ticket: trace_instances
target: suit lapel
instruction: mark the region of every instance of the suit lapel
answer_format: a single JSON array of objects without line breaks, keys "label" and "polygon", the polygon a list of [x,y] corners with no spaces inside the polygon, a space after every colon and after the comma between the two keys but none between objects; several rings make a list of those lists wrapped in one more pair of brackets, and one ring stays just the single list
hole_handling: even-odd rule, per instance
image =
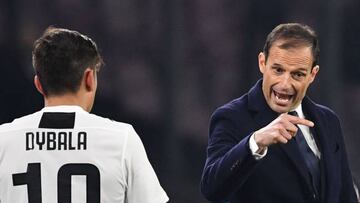
[{"label": "suit lapel", "polygon": [[310,129],[314,132],[316,142],[319,149],[321,153],[321,159],[320,163],[321,171],[321,196],[322,200],[325,200],[326,192],[326,185],[327,180],[333,178],[328,175],[333,173],[329,171],[336,165],[330,156],[329,142],[332,141],[326,137],[331,133],[327,130],[325,120],[327,120],[322,117],[322,113],[316,109],[316,104],[312,102],[309,98],[305,97],[303,100],[303,107],[307,117],[315,123],[314,129]]},{"label": "suit lapel", "polygon": [[[262,80],[259,80],[254,87],[250,90],[248,94],[249,96],[249,100],[248,104],[250,110],[254,111],[254,117],[255,123],[259,126],[255,126],[259,129],[267,125],[271,122],[278,117],[278,113],[274,112],[268,105],[263,95],[262,88]],[[298,148],[297,144],[293,138],[286,144],[278,144],[272,147],[280,147],[295,167],[299,173],[303,180],[305,180],[308,187],[312,188],[311,180],[306,164],[301,155]],[[272,146],[268,149],[271,150]]]},{"label": "suit lapel", "polygon": [[271,122],[276,118],[278,117],[278,113],[274,112],[267,104],[262,91],[262,80],[259,80],[254,87],[251,88],[248,94],[248,108],[252,111],[254,112],[254,118],[257,129],[259,129],[267,125]]}]

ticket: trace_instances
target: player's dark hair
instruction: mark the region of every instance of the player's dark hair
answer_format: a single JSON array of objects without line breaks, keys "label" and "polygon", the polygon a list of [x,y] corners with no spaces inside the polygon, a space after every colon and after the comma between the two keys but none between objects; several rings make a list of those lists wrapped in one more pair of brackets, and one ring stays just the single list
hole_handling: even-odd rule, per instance
[{"label": "player's dark hair", "polygon": [[320,51],[318,38],[316,32],[309,26],[297,23],[289,23],[285,24],[281,24],[277,26],[268,34],[263,50],[265,57],[266,62],[269,54],[269,51],[274,42],[280,40],[284,40],[284,43],[278,46],[283,49],[295,48],[301,46],[310,46],[312,50],[313,62],[312,67],[318,64]]},{"label": "player's dark hair", "polygon": [[102,58],[94,41],[88,37],[76,31],[60,28],[48,27],[39,39],[35,41],[32,54],[33,66],[42,86],[45,96],[55,95],[59,95],[70,92],[75,94],[79,89],[84,72],[88,67],[97,71],[104,65]]}]

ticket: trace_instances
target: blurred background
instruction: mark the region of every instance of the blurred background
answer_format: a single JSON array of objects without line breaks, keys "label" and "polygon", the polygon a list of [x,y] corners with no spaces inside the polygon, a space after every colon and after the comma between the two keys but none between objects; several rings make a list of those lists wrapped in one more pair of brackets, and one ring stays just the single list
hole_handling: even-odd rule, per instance
[{"label": "blurred background", "polygon": [[332,108],[338,113],[341,119],[351,167],[354,177],[360,181],[360,162],[358,156],[360,149],[360,67],[359,63],[360,35],[360,0],[274,0],[270,1],[252,0],[151,0],[75,0],[0,0],[0,59],[2,76],[0,82],[0,123],[9,122],[16,118],[39,110],[43,105],[42,97],[36,91],[33,85],[33,71],[31,61],[32,44],[49,25],[77,30],[93,38],[100,48],[106,64],[99,74],[99,88],[93,112],[102,116],[129,123],[133,125],[143,141],[150,160],[172,202],[177,203],[203,203],[207,202],[199,193],[199,182],[206,155],[209,117],[215,108],[242,95],[261,77],[257,64],[257,55],[262,49],[267,34],[278,24],[288,22],[300,22],[312,26],[319,34],[321,51],[319,75],[309,91],[309,95],[316,101]]}]

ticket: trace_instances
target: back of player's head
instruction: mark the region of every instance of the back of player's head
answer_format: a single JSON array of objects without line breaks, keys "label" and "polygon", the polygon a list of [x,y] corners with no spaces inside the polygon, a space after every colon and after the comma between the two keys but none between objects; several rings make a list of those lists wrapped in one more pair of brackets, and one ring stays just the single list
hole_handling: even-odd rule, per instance
[{"label": "back of player's head", "polygon": [[311,47],[312,51],[313,61],[313,66],[318,65],[319,55],[320,51],[318,38],[316,32],[309,26],[297,23],[287,23],[285,24],[281,24],[275,27],[268,35],[263,49],[263,53],[265,54],[265,59],[267,60],[269,53],[270,49],[275,42],[280,40],[284,40],[280,48],[286,49],[291,48],[295,48],[301,46],[307,46]]},{"label": "back of player's head", "polygon": [[48,27],[39,39],[35,41],[32,54],[33,62],[33,66],[42,86],[43,91],[46,96],[59,95],[67,93],[76,93],[79,89],[84,72],[88,67],[95,71],[99,70],[103,64],[102,58],[94,41],[88,37],[76,31],[60,28]]}]

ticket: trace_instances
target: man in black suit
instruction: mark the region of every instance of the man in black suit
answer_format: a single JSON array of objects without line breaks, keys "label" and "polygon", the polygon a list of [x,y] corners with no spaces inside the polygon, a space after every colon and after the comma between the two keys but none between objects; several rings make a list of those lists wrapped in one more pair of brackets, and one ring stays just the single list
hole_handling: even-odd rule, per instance
[{"label": "man in black suit", "polygon": [[224,105],[216,110],[211,118],[206,162],[201,181],[201,190],[205,197],[212,202],[251,203],[309,203],[313,202],[336,203],[352,203],[357,202],[348,162],[339,120],[334,112],[328,108],[313,102],[305,95],[309,86],[314,80],[319,70],[318,60],[319,56],[319,45],[316,33],[308,26],[295,23],[277,25],[268,36],[263,50],[258,57],[259,67],[263,77],[247,94]]}]

